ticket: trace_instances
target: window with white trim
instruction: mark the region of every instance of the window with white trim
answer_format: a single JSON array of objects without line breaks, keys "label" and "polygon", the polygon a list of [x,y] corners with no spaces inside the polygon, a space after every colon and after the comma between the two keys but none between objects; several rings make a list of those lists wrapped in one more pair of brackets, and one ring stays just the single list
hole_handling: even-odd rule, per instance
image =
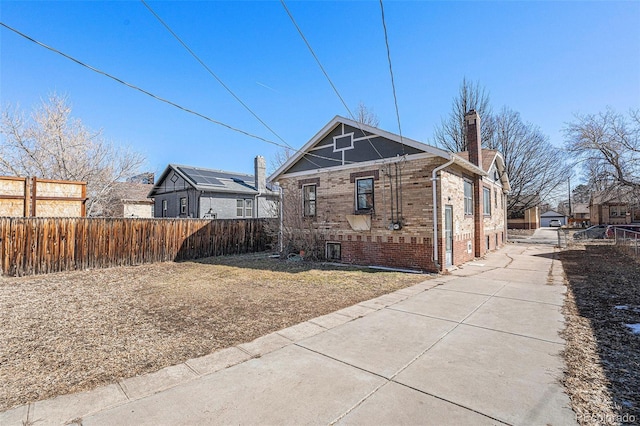
[{"label": "window with white trim", "polygon": [[311,217],[316,216],[316,185],[305,185],[302,187],[303,191],[303,215],[306,217]]},{"label": "window with white trim", "polygon": [[483,188],[483,214],[486,215],[491,215],[491,192],[490,188]]},{"label": "window with white trim", "polygon": [[245,217],[249,217],[249,218],[253,217],[253,200],[251,199],[245,199]]},{"label": "window with white trim", "polygon": [[473,215],[473,185],[471,181],[464,179],[464,215]]},{"label": "window with white trim", "polygon": [[167,217],[167,214],[168,204],[167,200],[162,200],[162,217]]},{"label": "window with white trim", "polygon": [[341,244],[339,243],[327,243],[326,246],[326,259],[329,260],[341,260]]},{"label": "window with white trim", "polygon": [[187,210],[187,198],[185,197],[181,197],[180,200],[180,213],[182,214],[186,214]]}]

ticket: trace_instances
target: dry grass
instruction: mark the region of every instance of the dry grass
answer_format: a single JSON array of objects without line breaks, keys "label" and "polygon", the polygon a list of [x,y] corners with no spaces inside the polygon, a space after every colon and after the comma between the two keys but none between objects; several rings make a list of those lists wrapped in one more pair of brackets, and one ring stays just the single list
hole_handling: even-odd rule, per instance
[{"label": "dry grass", "polygon": [[564,336],[567,341],[567,346],[564,354],[568,369],[565,376],[565,384],[579,421],[584,425],[613,425],[629,422],[640,421],[640,336],[632,334],[625,324],[640,323],[640,265],[636,260],[617,252],[614,246],[604,243],[594,244],[575,244],[560,254],[568,282],[569,290],[564,309],[567,325]]},{"label": "dry grass", "polygon": [[125,378],[153,371],[223,348],[250,341],[260,336],[351,305],[425,280],[429,276],[330,266],[303,262],[294,263],[253,255],[206,259],[199,262],[169,263],[55,274],[43,276],[0,279],[0,411],[28,402],[89,389]]}]

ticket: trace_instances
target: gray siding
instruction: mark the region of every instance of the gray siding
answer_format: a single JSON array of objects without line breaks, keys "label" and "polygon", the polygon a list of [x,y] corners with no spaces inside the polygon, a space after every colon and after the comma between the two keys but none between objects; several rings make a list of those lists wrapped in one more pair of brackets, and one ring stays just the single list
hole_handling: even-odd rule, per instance
[{"label": "gray siding", "polygon": [[[200,207],[199,214],[201,218],[210,211],[218,219],[236,219],[241,217],[237,215],[237,199],[252,199],[253,209],[250,216],[243,217],[256,217],[256,204],[255,197],[250,195],[213,193],[203,193],[200,198]],[[258,197],[258,218],[273,217],[277,217],[278,213],[274,208],[273,202],[265,197]]]},{"label": "gray siding", "polygon": [[[251,193],[247,194],[228,192],[206,192],[197,190],[171,169],[163,181],[159,182],[154,197],[155,201],[154,212],[155,217],[163,217],[163,201],[167,201],[166,217],[175,218],[203,218],[209,213],[217,219],[255,218],[257,213],[259,218],[272,217],[278,217],[278,213],[275,209],[273,200],[277,200],[278,196],[259,197],[257,207],[256,204],[255,195]],[[237,216],[237,199],[252,199],[252,210],[249,215]],[[183,197],[187,199],[187,211],[181,214],[180,201]],[[171,181],[173,176],[176,182]]]},{"label": "gray siding", "polygon": [[[319,157],[305,155],[288,169],[286,173],[314,170],[321,168],[338,166],[352,162],[362,162],[376,160],[383,158],[392,158],[398,155],[422,153],[422,151],[379,136],[373,135],[367,132],[363,133],[360,129],[346,125],[340,124],[312,147],[309,151]],[[365,136],[372,136],[368,139],[354,140]],[[343,134],[346,138],[339,138]],[[334,143],[334,136],[338,138]]]}]

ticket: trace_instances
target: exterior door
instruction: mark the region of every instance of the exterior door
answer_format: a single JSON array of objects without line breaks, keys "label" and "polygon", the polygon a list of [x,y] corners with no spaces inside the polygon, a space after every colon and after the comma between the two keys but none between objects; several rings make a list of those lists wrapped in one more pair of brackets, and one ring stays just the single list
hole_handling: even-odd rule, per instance
[{"label": "exterior door", "polygon": [[453,222],[452,205],[445,205],[445,224],[444,228],[445,232],[445,264],[447,267],[453,265]]}]

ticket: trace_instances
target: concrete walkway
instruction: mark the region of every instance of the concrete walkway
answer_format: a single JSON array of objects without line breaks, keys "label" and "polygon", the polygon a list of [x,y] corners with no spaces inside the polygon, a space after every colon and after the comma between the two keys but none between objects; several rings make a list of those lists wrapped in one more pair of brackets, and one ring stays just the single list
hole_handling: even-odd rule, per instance
[{"label": "concrete walkway", "polygon": [[513,236],[509,236],[509,241],[515,243],[538,244],[543,244],[558,245],[558,232],[559,228],[555,227],[546,227],[542,228],[539,228],[535,230],[533,235],[529,236],[523,235]]},{"label": "concrete walkway", "polygon": [[564,297],[561,264],[554,258],[552,246],[509,245],[481,260],[469,263],[452,273],[312,320],[253,341],[147,375],[129,379],[85,393],[64,396],[19,407],[0,414],[0,424],[63,424],[73,421],[86,425],[313,424],[406,424],[461,425],[465,424],[576,425],[575,416],[559,381],[564,364],[559,354],[565,344],[558,334],[563,327],[561,308]]}]

